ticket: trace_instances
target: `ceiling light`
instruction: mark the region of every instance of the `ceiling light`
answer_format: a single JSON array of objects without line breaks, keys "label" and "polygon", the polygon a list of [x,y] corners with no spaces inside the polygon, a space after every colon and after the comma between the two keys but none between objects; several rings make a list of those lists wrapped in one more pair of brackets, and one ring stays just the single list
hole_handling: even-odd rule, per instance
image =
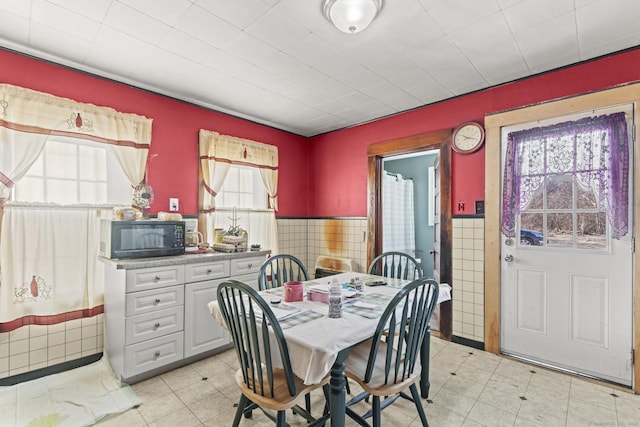
[{"label": "ceiling light", "polygon": [[346,33],[354,34],[363,30],[369,25],[378,13],[382,6],[382,0],[323,0],[323,11],[328,20],[334,24],[338,29]]}]

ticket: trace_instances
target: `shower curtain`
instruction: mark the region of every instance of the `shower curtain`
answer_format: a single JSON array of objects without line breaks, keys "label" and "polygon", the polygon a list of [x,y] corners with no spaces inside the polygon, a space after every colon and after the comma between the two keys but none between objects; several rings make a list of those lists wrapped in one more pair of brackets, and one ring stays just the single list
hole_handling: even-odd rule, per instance
[{"label": "shower curtain", "polygon": [[396,251],[404,252],[415,257],[414,201],[413,190],[413,180],[410,178],[404,178],[399,174],[393,174],[385,171],[383,178],[382,196],[383,212],[383,252]]}]

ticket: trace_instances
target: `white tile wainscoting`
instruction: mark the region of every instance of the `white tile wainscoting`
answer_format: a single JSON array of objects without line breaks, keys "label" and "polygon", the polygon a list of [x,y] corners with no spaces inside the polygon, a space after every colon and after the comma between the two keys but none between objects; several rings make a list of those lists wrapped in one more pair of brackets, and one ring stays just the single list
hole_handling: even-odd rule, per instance
[{"label": "white tile wainscoting", "polygon": [[28,325],[6,333],[0,333],[0,379],[24,373],[78,359],[82,357],[94,355],[103,351],[104,324],[103,319],[103,313],[90,318],[78,319],[52,325]]},{"label": "white tile wainscoting", "polygon": [[365,272],[367,268],[366,252],[367,246],[366,238],[367,218],[354,218],[320,219],[295,219],[283,218],[277,220],[279,245],[279,252],[293,255],[299,258],[306,266],[313,277],[316,259],[321,255],[328,255],[343,258],[349,258],[355,261],[359,272]]},{"label": "white tile wainscoting", "polygon": [[452,277],[453,295],[452,307],[453,335],[479,342],[484,342],[484,218],[477,218],[473,217],[465,218],[458,217],[452,219]]}]

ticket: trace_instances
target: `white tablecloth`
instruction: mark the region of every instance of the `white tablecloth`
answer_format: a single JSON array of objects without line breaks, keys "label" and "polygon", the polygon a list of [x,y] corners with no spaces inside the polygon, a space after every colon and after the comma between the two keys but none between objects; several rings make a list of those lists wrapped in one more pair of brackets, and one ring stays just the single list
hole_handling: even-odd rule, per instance
[{"label": "white tablecloth", "polygon": [[[328,317],[328,305],[320,302],[306,300],[306,290],[309,286],[327,284],[336,276],[342,283],[347,282],[353,277],[359,277],[365,281],[381,278],[360,273],[349,272],[337,275],[305,282],[305,300],[301,302],[289,302],[285,304],[298,306],[302,310],[310,309],[324,316],[283,330],[288,346],[293,371],[299,378],[303,379],[305,384],[314,384],[320,382],[329,372],[340,351],[355,345],[370,338],[374,334],[379,318],[369,318],[343,311],[342,318],[335,319]],[[392,297],[401,289],[400,285],[409,282],[396,279],[383,279],[389,283],[398,287],[388,286],[364,287],[365,294],[371,294],[376,293]],[[218,307],[217,301],[213,301],[208,304],[210,312],[219,323],[224,325],[224,321]],[[264,299],[268,302],[274,297],[279,297],[282,291],[280,287],[272,293],[268,291],[261,292]],[[449,292],[441,292],[440,300],[450,299]]]}]

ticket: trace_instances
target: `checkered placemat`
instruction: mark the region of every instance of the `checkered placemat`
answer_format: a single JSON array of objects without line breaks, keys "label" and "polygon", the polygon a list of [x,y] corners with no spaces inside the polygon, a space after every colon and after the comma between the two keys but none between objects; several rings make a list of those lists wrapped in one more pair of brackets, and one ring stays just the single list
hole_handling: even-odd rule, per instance
[{"label": "checkered placemat", "polygon": [[265,291],[267,293],[281,297],[284,297],[284,287],[274,287],[276,288],[271,288]]},{"label": "checkered placemat", "polygon": [[307,310],[291,316],[287,317],[279,322],[282,329],[287,329],[310,321],[319,318],[323,317],[324,315],[311,310]]},{"label": "checkered placemat", "polygon": [[[390,301],[393,297],[392,295],[387,295],[376,293],[369,293],[357,298],[353,302],[343,303],[343,311],[346,312],[362,316],[368,318],[377,318],[381,316]],[[357,302],[375,305],[375,307],[371,308],[357,307]]]}]

